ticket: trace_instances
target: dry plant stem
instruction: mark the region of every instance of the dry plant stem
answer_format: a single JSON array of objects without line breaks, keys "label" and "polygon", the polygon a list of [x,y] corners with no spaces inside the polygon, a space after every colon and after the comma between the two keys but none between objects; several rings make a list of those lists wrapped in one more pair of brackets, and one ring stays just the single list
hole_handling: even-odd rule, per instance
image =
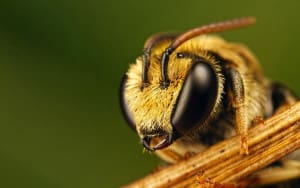
[{"label": "dry plant stem", "polygon": [[[273,142],[265,148],[259,149],[257,151],[253,151],[253,155],[246,156],[239,159],[238,164],[234,163],[222,171],[224,172],[214,178],[215,181],[224,182],[230,182],[234,181],[239,180],[243,177],[269,164],[275,160],[279,159],[288,153],[296,149],[299,144],[297,140],[299,137],[300,139],[299,126],[296,134],[289,135],[285,130],[283,134],[288,134],[288,135],[282,138],[283,141],[277,140]],[[290,144],[295,142],[295,144]],[[296,123],[295,126],[296,128]]]},{"label": "dry plant stem", "polygon": [[191,187],[200,186],[195,183],[197,178],[201,177],[206,178],[212,178],[213,181],[220,183],[231,182],[235,183],[250,174],[262,168],[286,155],[300,147],[300,101],[283,112],[275,115],[264,122],[259,124],[248,131],[248,142],[250,151],[250,155],[240,155],[240,137],[238,136],[229,139],[219,143],[211,147],[205,151],[190,158],[168,167],[158,172],[149,175],[126,186],[127,188],[140,187],[166,187],[170,186],[175,187],[189,186]]},{"label": "dry plant stem", "polygon": [[243,161],[250,159],[246,157],[249,157],[258,154],[264,151],[265,150],[265,146],[269,145],[273,143],[275,144],[275,141],[283,138],[285,134],[290,134],[298,128],[295,126],[293,126],[288,129],[288,130],[277,135],[254,146],[251,148],[250,149],[252,155],[246,156],[238,155],[234,156],[226,161],[225,161],[219,165],[218,165],[207,170],[205,172],[204,176],[206,176],[206,175],[212,178],[216,177],[219,174],[224,172],[231,168],[234,168],[234,165],[240,165],[244,162]]},{"label": "dry plant stem", "polygon": [[[206,170],[200,177],[209,177],[211,182],[216,182],[229,183],[236,182],[242,178],[269,164],[275,160],[279,159],[288,153],[296,149],[300,146],[300,140],[299,123],[296,123],[286,131],[285,130],[277,136],[277,138],[268,140],[266,142],[272,144],[266,147],[270,149],[264,150],[267,148],[262,146],[266,146],[265,142],[254,147],[250,149],[252,155],[244,156],[238,155],[224,162],[228,165],[221,164],[216,166],[219,171],[216,172],[216,167]],[[176,185],[175,187],[194,187],[196,180],[194,175],[186,180]],[[294,144],[291,145],[292,142],[299,142]]]}]

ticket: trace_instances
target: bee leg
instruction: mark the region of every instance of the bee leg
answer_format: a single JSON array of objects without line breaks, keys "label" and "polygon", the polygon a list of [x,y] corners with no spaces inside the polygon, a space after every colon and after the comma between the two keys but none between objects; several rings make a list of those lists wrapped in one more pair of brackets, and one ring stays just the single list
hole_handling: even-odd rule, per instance
[{"label": "bee leg", "polygon": [[289,160],[285,160],[279,161],[279,166],[277,163],[276,166],[271,166],[261,170],[254,174],[246,180],[242,181],[245,182],[250,182],[250,184],[257,186],[268,185],[272,184],[281,185],[287,185],[294,182],[294,180],[298,181],[299,184],[300,172],[300,162],[298,161],[293,160]]},{"label": "bee leg", "polygon": [[228,91],[229,99],[233,109],[234,109],[236,126],[238,132],[241,138],[241,146],[240,153],[243,154],[248,154],[248,148],[247,133],[249,121],[247,117],[247,113],[245,105],[245,90],[243,80],[240,74],[235,68],[231,67],[230,66],[227,70],[226,78],[228,87]]},{"label": "bee leg", "polygon": [[271,87],[272,95],[272,101],[273,111],[276,113],[278,113],[286,109],[286,107],[287,107],[295,103],[298,99],[294,93],[292,92],[286,87],[278,83],[272,83]]}]

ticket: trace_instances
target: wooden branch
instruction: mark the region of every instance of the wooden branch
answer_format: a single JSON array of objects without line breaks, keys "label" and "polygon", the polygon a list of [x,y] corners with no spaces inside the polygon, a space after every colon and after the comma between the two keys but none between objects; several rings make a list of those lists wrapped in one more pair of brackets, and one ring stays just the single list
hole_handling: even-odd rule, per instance
[{"label": "wooden branch", "polygon": [[190,158],[151,174],[128,185],[123,186],[127,188],[146,187],[218,187],[214,182],[226,185],[235,185],[249,175],[263,168],[296,150],[300,147],[300,102],[298,102],[285,110],[285,111],[275,115],[265,121],[260,123],[249,130],[248,138],[249,150],[250,155],[240,155],[240,140],[239,135],[221,142]]}]

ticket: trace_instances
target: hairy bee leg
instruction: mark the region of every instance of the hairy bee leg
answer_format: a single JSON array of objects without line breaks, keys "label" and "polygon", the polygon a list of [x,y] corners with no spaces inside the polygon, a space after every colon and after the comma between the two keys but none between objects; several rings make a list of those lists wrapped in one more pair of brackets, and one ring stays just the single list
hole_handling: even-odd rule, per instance
[{"label": "hairy bee leg", "polygon": [[271,87],[272,95],[272,102],[273,108],[275,113],[278,113],[285,109],[286,109],[286,107],[291,105],[295,103],[299,98],[290,90],[286,87],[278,83],[272,83]]},{"label": "hairy bee leg", "polygon": [[298,178],[300,178],[300,163],[299,161],[291,160],[282,160],[281,162],[281,166],[272,167],[268,167],[259,171],[249,178],[249,180],[245,180],[245,182],[250,181],[250,182],[254,182],[255,186],[268,185],[272,184],[276,184],[290,180]]},{"label": "hairy bee leg", "polygon": [[227,70],[227,75],[229,90],[232,96],[233,97],[229,97],[230,100],[235,113],[235,117],[236,125],[238,132],[241,138],[241,146],[240,153],[243,154],[248,154],[248,148],[247,133],[249,121],[247,117],[247,114],[245,104],[245,90],[243,80],[240,74],[235,68],[231,67]]}]

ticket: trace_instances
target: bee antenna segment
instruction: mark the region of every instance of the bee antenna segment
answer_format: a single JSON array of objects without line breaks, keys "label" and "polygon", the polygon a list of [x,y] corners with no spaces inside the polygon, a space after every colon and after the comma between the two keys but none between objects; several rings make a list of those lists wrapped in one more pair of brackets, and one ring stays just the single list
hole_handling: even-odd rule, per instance
[{"label": "bee antenna segment", "polygon": [[148,75],[148,71],[150,64],[150,58],[151,52],[154,46],[159,42],[167,39],[172,40],[174,39],[176,35],[174,34],[165,34],[159,33],[149,37],[146,41],[144,45],[144,49],[142,59],[143,62],[142,67],[142,89],[147,86],[148,82],[149,84]]}]

